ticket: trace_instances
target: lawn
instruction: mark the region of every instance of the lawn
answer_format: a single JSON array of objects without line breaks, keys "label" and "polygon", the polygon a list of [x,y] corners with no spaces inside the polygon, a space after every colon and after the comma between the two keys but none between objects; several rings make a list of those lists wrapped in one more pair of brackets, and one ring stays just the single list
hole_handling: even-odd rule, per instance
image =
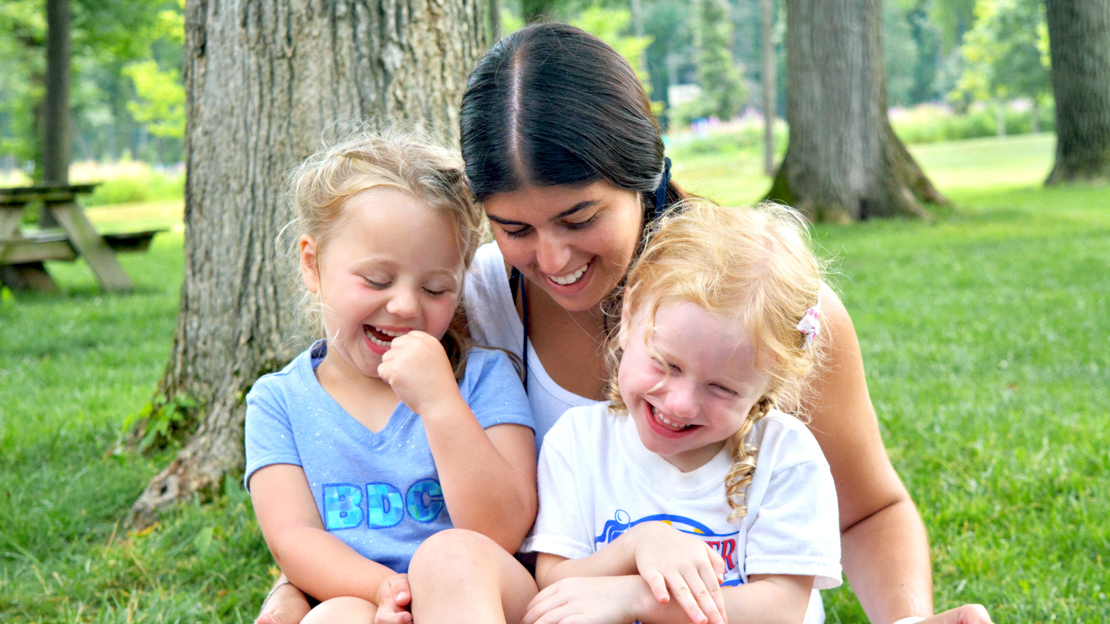
[{"label": "lawn", "polygon": [[[890,455],[917,502],[931,535],[938,608],[974,601],[987,604],[996,622],[1110,621],[1110,527],[1110,455],[1110,319],[1110,188],[1087,186],[1041,189],[1053,155],[1051,135],[921,145],[914,154],[955,205],[928,222],[877,222],[816,228],[816,239],[837,270],[833,280],[853,314],[868,370],[868,380]],[[140,535],[125,526],[127,507],[173,452],[147,458],[119,448],[124,420],[149,401],[170,350],[182,270],[182,235],[179,229],[158,237],[149,253],[121,257],[137,288],[131,295],[102,295],[85,266],[50,266],[66,293],[59,296],[0,296],[0,620],[7,622],[250,622],[274,572],[246,497],[233,476],[217,502],[188,504]],[[675,178],[701,193],[732,203],[751,201],[769,186],[755,153],[683,155],[675,150]],[[133,223],[173,223],[178,207],[98,208],[92,215],[104,228],[125,229]],[[848,587],[826,593],[830,623],[863,621]]]}]

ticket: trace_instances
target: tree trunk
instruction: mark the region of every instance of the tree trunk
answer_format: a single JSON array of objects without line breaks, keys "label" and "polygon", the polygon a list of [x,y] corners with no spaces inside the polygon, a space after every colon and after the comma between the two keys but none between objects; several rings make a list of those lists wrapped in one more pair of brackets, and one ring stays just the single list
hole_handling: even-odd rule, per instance
[{"label": "tree trunk", "polygon": [[946,199],[936,190],[893,131],[886,114],[886,99],[881,40],[882,16],[880,0],[787,0],[787,119],[789,126],[789,147],[767,198],[783,201],[802,211],[812,220],[847,222],[875,217],[928,216],[922,202],[944,203]]},{"label": "tree trunk", "polygon": [[1046,0],[1046,14],[1051,54],[1051,80],[1056,103],[1056,127],[1057,139],[1056,162],[1045,184],[1086,179],[1110,179],[1110,0]]},{"label": "tree trunk", "polygon": [[[43,123],[43,181],[48,184],[68,185],[72,143],[70,124],[70,101],[71,33],[69,0],[47,0],[47,63]],[[57,223],[50,212],[44,208],[41,213],[39,224],[43,227],[58,227]]]},{"label": "tree trunk", "polygon": [[774,36],[774,11],[773,0],[759,0],[759,6],[761,18],[761,70],[762,102],[764,125],[764,167],[766,175],[774,175],[774,124],[776,117],[777,76],[776,71],[777,61],[775,53]]},{"label": "tree trunk", "polygon": [[151,481],[131,510],[136,524],[150,523],[157,510],[198,492],[217,491],[225,474],[238,471],[243,465],[242,431],[245,393],[260,375],[281,367],[305,346],[294,306],[293,267],[281,261],[275,240],[292,215],[283,198],[284,173],[321,146],[321,137],[335,120],[406,118],[457,138],[457,110],[468,72],[483,50],[486,10],[480,0],[271,0],[190,0],[186,7],[185,80],[187,100],[185,223],[185,275],[173,349],[157,394],[172,404],[197,402],[198,429],[175,460]]},{"label": "tree trunk", "polygon": [[488,6],[489,8],[489,19],[490,41],[494,42],[499,41],[502,37],[502,28],[500,12],[500,4],[499,0],[489,0]]}]

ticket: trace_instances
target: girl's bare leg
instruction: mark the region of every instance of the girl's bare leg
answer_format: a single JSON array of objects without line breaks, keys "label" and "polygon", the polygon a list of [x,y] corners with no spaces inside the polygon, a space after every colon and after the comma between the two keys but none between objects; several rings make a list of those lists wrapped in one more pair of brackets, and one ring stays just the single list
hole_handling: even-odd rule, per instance
[{"label": "girl's bare leg", "polygon": [[306,614],[311,610],[304,593],[289,582],[283,573],[275,583],[270,593],[263,603],[259,615],[255,620],[255,624],[299,624]]},{"label": "girl's bare leg", "polygon": [[308,615],[303,619],[303,624],[373,624],[376,609],[373,604],[363,599],[354,597],[341,597],[324,601],[310,611]]},{"label": "girl's bare leg", "polygon": [[423,624],[488,624],[498,622],[518,624],[526,613],[527,606],[537,592],[535,581],[526,569],[512,556],[490,539],[478,533],[459,529],[454,529],[434,534],[419,547],[410,563],[408,578],[412,593],[412,612],[414,621]]}]

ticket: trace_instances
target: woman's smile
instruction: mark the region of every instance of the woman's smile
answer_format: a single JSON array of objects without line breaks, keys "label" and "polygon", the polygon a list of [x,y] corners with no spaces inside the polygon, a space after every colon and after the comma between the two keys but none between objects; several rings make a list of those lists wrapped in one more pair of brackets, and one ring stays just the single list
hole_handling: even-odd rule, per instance
[{"label": "woman's smile", "polygon": [[527,186],[494,195],[484,202],[494,237],[506,261],[546,292],[560,306],[569,311],[581,311],[596,307],[621,281],[633,257],[640,235],[643,219],[638,193],[620,189],[605,181],[599,181],[583,186]]}]

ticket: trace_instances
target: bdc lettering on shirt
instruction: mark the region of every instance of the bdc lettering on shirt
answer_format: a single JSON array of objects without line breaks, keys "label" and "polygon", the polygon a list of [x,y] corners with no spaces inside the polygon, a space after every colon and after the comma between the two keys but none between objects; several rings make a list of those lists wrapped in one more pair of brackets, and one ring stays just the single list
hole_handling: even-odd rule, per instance
[{"label": "bdc lettering on shirt", "polygon": [[416,522],[427,523],[436,520],[445,507],[441,486],[437,480],[428,478],[417,481],[410,486],[404,496],[398,488],[389,483],[369,483],[363,488],[348,483],[323,485],[324,517],[325,528],[330,531],[356,528],[365,523],[369,529],[386,529],[400,524],[406,514]]}]

